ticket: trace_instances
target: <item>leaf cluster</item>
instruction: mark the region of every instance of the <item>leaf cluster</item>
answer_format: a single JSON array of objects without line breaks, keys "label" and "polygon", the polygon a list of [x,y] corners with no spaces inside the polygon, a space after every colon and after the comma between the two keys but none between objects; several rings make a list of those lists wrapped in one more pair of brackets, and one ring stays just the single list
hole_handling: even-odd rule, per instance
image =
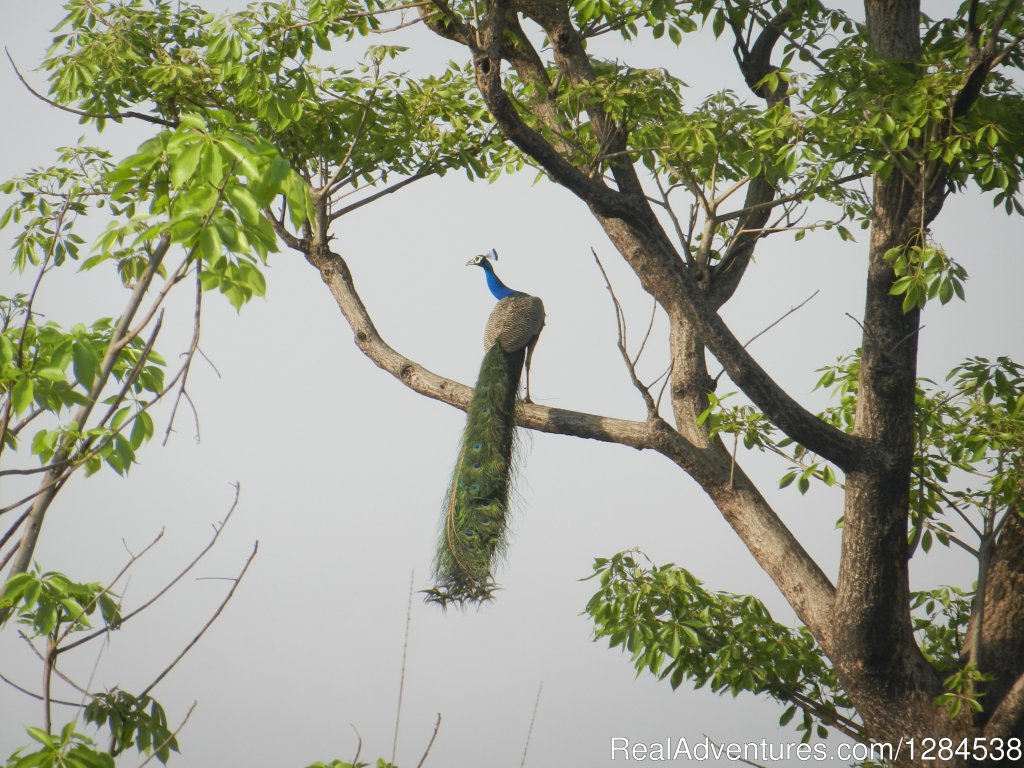
[{"label": "leaf cluster", "polygon": [[50,734],[38,727],[26,727],[27,734],[40,746],[36,751],[26,753],[26,748],[16,750],[9,759],[8,768],[114,768],[115,764],[113,757],[109,754],[98,750],[90,738],[74,730],[74,721],[64,726],[58,734]]},{"label": "leaf cluster", "polygon": [[971,617],[974,592],[951,586],[943,586],[928,590],[913,592],[911,596],[912,621],[922,651],[935,668],[944,672],[952,672],[961,668],[961,655],[968,625]]},{"label": "leaf cluster", "polygon": [[121,612],[115,596],[100,584],[75,582],[62,573],[31,570],[11,576],[6,582],[0,595],[0,616],[5,624],[14,615],[19,623],[31,627],[35,635],[55,637],[65,632],[81,631],[91,628],[89,617],[94,616],[98,610],[105,627],[117,629],[121,621]]},{"label": "leaf cluster", "polygon": [[419,79],[383,70],[384,63],[402,53],[402,47],[378,45],[365,48],[366,60],[356,68],[345,69],[316,63],[340,39],[353,46],[356,39],[381,27],[381,16],[391,10],[385,3],[330,0],[254,3],[244,10],[217,15],[204,12],[200,7],[166,0],[97,3],[73,0],[46,62],[52,97],[96,115],[122,116],[153,102],[160,118],[175,124],[188,113],[209,120],[214,113],[229,113],[237,123],[250,124],[298,171],[310,179],[332,166],[347,165],[343,184],[373,183],[395,175],[463,169],[473,177],[484,177],[508,163],[520,168],[518,157],[492,132],[468,68],[451,63],[442,74]]},{"label": "leaf cluster", "polygon": [[599,588],[585,608],[595,623],[595,639],[607,638],[611,648],[620,646],[631,658],[638,674],[647,671],[677,688],[684,680],[692,680],[697,688],[707,685],[715,692],[765,694],[787,706],[780,722],[787,724],[798,711],[803,715],[796,729],[803,731],[803,741],[809,740],[814,732],[823,737],[831,725],[854,727],[851,705],[839,687],[832,667],[806,628],[792,629],[773,620],[763,603],[751,596],[709,591],[690,572],[673,564],[645,567],[638,564],[641,553],[630,551],[595,560],[594,572],[589,578],[599,580]]},{"label": "leaf cluster", "polygon": [[85,722],[107,727],[112,735],[111,755],[116,756],[128,748],[133,748],[144,754],[154,754],[160,762],[166,764],[172,750],[179,752],[177,739],[170,729],[162,706],[146,693],[137,697],[119,689],[96,695],[84,709]]}]

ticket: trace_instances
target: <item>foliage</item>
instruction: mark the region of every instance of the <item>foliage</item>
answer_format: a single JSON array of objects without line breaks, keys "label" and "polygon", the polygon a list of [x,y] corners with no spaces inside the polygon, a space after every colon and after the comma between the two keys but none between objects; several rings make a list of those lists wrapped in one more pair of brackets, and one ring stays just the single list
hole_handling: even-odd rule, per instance
[{"label": "foliage", "polygon": [[[600,576],[601,588],[586,607],[595,622],[595,634],[628,651],[637,669],[669,679],[675,689],[685,677],[718,691],[764,693],[791,703],[787,716],[809,700],[819,704],[837,700],[849,708],[830,666],[805,628],[793,630],[772,622],[762,604],[751,597],[707,592],[689,571],[670,565],[640,568],[634,553],[621,553],[610,559],[596,559],[594,576]],[[910,552],[928,552],[936,541],[945,546],[955,543],[975,554],[993,540],[1019,501],[1024,475],[1024,368],[1005,356],[992,361],[978,356],[955,367],[948,375],[948,390],[922,378],[917,389],[917,445],[910,496],[911,526]],[[964,707],[981,712],[976,686],[993,679],[962,659],[976,596],[976,590],[945,586],[911,593],[912,622],[923,654],[945,676],[945,692],[936,699],[955,718]],[[732,435],[737,445],[770,452],[800,465],[782,475],[780,488],[795,484],[805,494],[814,478],[829,486],[838,482],[831,466],[777,433],[770,421],[752,405],[724,405],[731,395],[708,394],[709,407],[698,418],[712,434]],[[837,402],[819,416],[849,432],[854,428],[860,350],[821,370],[816,389],[830,388]],[[781,670],[826,686],[835,692],[807,694],[790,680],[775,681]],[[814,708],[804,709],[803,731],[808,738],[811,718],[851,717],[850,713],[831,703],[823,716]],[[960,539],[956,529],[964,523],[979,539],[973,546]],[[791,668],[773,654],[783,648]]]},{"label": "foliage", "polygon": [[950,586],[944,586],[913,593],[911,606],[915,611],[913,622],[923,651],[928,659],[941,670],[951,672],[961,667],[960,656],[970,618],[974,593]]},{"label": "foliage", "polygon": [[92,628],[87,618],[99,610],[105,626],[115,630],[121,623],[120,609],[112,594],[98,583],[83,584],[72,581],[62,573],[53,572],[41,573],[35,571],[16,574],[8,579],[0,593],[0,615],[6,616],[13,611],[20,623],[31,627],[35,635],[58,637],[71,632],[80,631]]},{"label": "foliage", "polygon": [[[114,594],[101,584],[75,582],[58,572],[40,573],[35,570],[10,576],[0,593],[0,626],[14,618],[19,623],[30,628],[33,634],[47,639],[48,664],[55,666],[58,654],[92,638],[120,628],[122,621],[121,607]],[[29,736],[43,746],[36,751],[24,755],[20,749],[11,758],[10,766],[67,766],[71,768],[87,768],[113,765],[112,758],[129,747],[145,754],[153,753],[163,763],[167,763],[171,750],[178,751],[177,740],[168,727],[166,716],[160,704],[145,693],[136,697],[124,691],[116,690],[92,696],[83,710],[84,722],[108,726],[113,740],[109,753],[96,750],[91,739],[76,731],[74,720],[66,724],[57,736],[35,727],[27,728]],[[89,621],[98,612],[104,627],[97,632]]]},{"label": "foliage", "polygon": [[52,735],[39,728],[31,727],[26,728],[29,736],[40,746],[33,752],[26,752],[27,748],[18,750],[12,755],[8,764],[12,768],[113,768],[115,764],[112,756],[96,749],[92,740],[85,736],[74,731],[74,723],[67,723],[57,735]]},{"label": "foliage", "polygon": [[[110,130],[126,119],[142,119],[155,129],[134,151],[121,156],[83,144],[59,150],[53,163],[4,182],[0,227],[13,228],[12,266],[29,280],[31,291],[0,296],[0,450],[16,461],[34,455],[38,467],[16,470],[42,479],[35,494],[0,506],[25,509],[11,533],[31,514],[42,517],[57,492],[76,470],[91,475],[105,465],[125,475],[156,430],[152,408],[176,388],[181,400],[198,342],[198,319],[191,346],[174,369],[156,349],[166,296],[188,278],[196,287],[196,318],[205,293],[219,293],[236,309],[267,292],[263,269],[283,237],[309,238],[328,223],[314,216],[313,197],[330,198],[337,217],[374,199],[367,191],[389,182],[462,169],[472,178],[520,169],[523,161],[490,131],[466,68],[453,63],[436,75],[417,78],[385,69],[404,49],[392,46],[364,46],[363,62],[345,69],[315,63],[312,56],[381,27],[374,2],[264,3],[221,16],[168,0],[99,3],[70,0],[43,67],[55,102],[77,106],[97,130]],[[55,667],[60,652],[120,626],[121,608],[110,588],[30,566],[33,543],[14,548],[16,573],[5,582],[0,608],[3,623],[21,623],[47,644],[46,656]],[[40,747],[18,750],[10,765],[112,766],[111,757],[131,749],[166,761],[178,745],[161,704],[145,691],[136,695],[116,687],[88,697],[84,720],[110,732],[111,746],[102,752],[70,722],[54,736],[49,723],[28,733]],[[77,322],[70,327],[41,319],[39,308],[53,270],[70,268],[108,273],[132,294],[122,314]],[[98,237],[94,221],[106,222]]]},{"label": "foliage", "polygon": [[[280,0],[218,15],[172,0],[69,0],[43,67],[53,102],[75,110],[99,132],[133,119],[153,126],[152,134],[127,157],[85,145],[61,149],[53,165],[33,170],[0,186],[8,201],[0,227],[16,226],[11,262],[33,288],[0,298],[0,454],[35,462],[14,471],[41,479],[36,493],[2,506],[38,521],[75,471],[127,473],[156,429],[151,408],[176,388],[183,398],[200,328],[176,370],[156,351],[163,301],[186,278],[195,284],[196,318],[205,293],[221,293],[236,310],[266,292],[264,267],[283,242],[313,262],[328,248],[330,225],[346,214],[420,178],[456,170],[491,182],[530,163],[560,181],[629,193],[633,209],[652,200],[674,227],[677,245],[659,232],[656,251],[702,279],[743,270],[758,240],[783,231],[798,238],[819,227],[849,241],[880,218],[863,180],[896,181],[921,193],[900,215],[914,215],[884,247],[891,279],[887,287],[910,319],[931,303],[965,298],[966,271],[927,231],[947,193],[975,187],[1008,213],[1023,214],[1024,100],[1015,74],[1024,68],[1024,20],[1012,4],[966,2],[948,19],[923,18],[920,60],[876,56],[866,24],[819,1],[575,0],[563,8],[581,46],[608,32],[675,52],[689,34],[709,34],[731,49],[754,99],[727,88],[692,99],[685,83],[669,71],[585,56],[585,67],[565,64],[571,42],[549,35],[535,48],[517,21],[499,32],[507,106],[521,124],[484,107],[476,62],[452,62],[421,77],[400,70],[404,47],[365,44],[364,35],[385,31],[385,16],[421,6],[381,0]],[[691,573],[671,565],[641,567],[635,554],[621,553],[594,565],[600,588],[587,606],[599,636],[625,648],[636,666],[678,686],[686,679],[720,692],[765,694],[787,705],[783,724],[800,712],[804,740],[833,726],[860,738],[862,730],[834,670],[808,629],[783,627],[753,597],[707,591]],[[914,390],[914,446],[907,498],[910,556],[953,543],[977,557],[983,573],[987,553],[1015,511],[1024,485],[1024,368],[1002,357],[968,359],[951,372],[944,387],[922,379]],[[90,618],[113,632],[124,618],[110,587],[30,566],[34,544],[26,536],[0,599],[0,616],[31,628],[53,652],[70,636],[91,632]],[[732,437],[731,490],[739,444],[784,459],[780,487],[844,486],[840,463],[813,452],[754,404],[714,392],[699,396],[699,442]],[[974,591],[946,586],[913,594],[908,606],[922,653],[946,682],[939,700],[952,717],[981,706],[974,687],[988,678],[961,660]],[[166,760],[177,742],[157,701],[114,688],[92,698],[85,717],[113,735],[113,755],[131,747]],[[41,321],[36,301],[52,271],[73,266],[109,274],[131,294],[123,311],[62,325]],[[819,371],[818,387],[836,396],[817,418],[844,436],[856,434],[866,351],[860,350]],[[11,765],[111,766],[113,759],[68,725],[57,733],[29,728],[36,752],[16,752]],[[474,0],[459,0],[417,10],[435,32],[468,45],[482,23]],[[978,31],[994,28],[998,52],[980,53]],[[558,157],[520,149],[535,135]],[[92,239],[85,221],[100,214],[108,225]],[[759,59],[764,40],[781,48],[775,58]],[[623,167],[646,173],[632,188]],[[689,195],[686,216],[676,201],[679,190]]]},{"label": "foliage", "polygon": [[166,763],[172,751],[179,751],[176,737],[169,729],[166,716],[161,705],[145,693],[137,697],[121,690],[114,690],[95,697],[84,710],[84,719],[88,722],[108,727],[113,739],[111,754],[115,756],[129,747],[133,747],[146,754],[153,752],[161,763]]},{"label": "foliage", "polygon": [[633,551],[595,560],[593,578],[599,579],[600,587],[587,604],[587,610],[595,624],[595,639],[608,638],[610,648],[619,646],[630,655],[638,674],[646,671],[668,681],[674,690],[686,679],[693,680],[697,689],[707,685],[716,692],[765,694],[788,705],[779,722],[785,726],[799,710],[803,716],[797,727],[806,743],[814,733],[824,738],[830,725],[841,724],[850,732],[852,708],[839,686],[831,666],[806,628],[791,629],[773,620],[765,606],[753,596],[709,591],[688,570],[669,564],[644,568],[637,563],[641,554]]}]

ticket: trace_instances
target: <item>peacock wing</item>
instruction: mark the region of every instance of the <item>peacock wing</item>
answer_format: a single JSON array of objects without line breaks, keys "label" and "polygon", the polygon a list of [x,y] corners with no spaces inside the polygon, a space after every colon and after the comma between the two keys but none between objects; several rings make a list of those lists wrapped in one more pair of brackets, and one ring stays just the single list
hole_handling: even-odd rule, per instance
[{"label": "peacock wing", "polygon": [[525,347],[538,336],[544,325],[545,317],[543,302],[537,297],[524,294],[518,294],[501,299],[492,310],[485,329],[484,344],[485,350],[490,349],[497,341],[506,352],[516,351]]}]

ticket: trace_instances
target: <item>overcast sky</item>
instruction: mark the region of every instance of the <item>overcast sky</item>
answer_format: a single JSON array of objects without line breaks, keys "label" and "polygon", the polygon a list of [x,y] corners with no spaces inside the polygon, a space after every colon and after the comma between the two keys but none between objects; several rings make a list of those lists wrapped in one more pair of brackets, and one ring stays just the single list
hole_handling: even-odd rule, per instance
[{"label": "overcast sky", "polygon": [[[232,482],[242,485],[239,509],[213,551],[186,582],[101,647],[85,648],[67,663],[85,680],[99,657],[91,688],[143,689],[203,625],[258,539],[259,553],[233,601],[191,654],[153,691],[176,724],[197,700],[174,765],[304,766],[317,759],[352,758],[360,734],[364,760],[391,756],[410,579],[418,591],[427,586],[441,508],[464,414],[407,390],[363,357],[319,276],[297,255],[283,252],[270,259],[268,296],[237,313],[215,295],[206,297],[202,350],[215,366],[196,361],[189,391],[198,411],[199,433],[186,410],[166,448],[151,444],[126,480],[108,472],[71,482],[47,517],[37,559],[82,581],[107,581],[128,557],[165,529],[160,546],[139,564],[123,593],[127,607],[142,602],[203,546],[232,503]],[[768,700],[724,697],[635,676],[626,656],[591,640],[591,625],[581,613],[595,585],[583,581],[594,559],[637,545],[657,563],[672,561],[691,570],[711,588],[755,594],[786,624],[794,615],[695,483],[659,455],[558,436],[524,433],[515,528],[496,601],[480,610],[442,612],[413,598],[397,763],[416,766],[440,712],[444,723],[426,765],[444,768],[519,766],[539,685],[543,682],[527,766],[606,766],[611,738],[793,742],[799,735],[775,725],[783,708]],[[650,305],[582,204],[560,189],[525,174],[489,187],[452,176],[420,183],[344,218],[332,232],[386,341],[436,372],[471,384],[480,361],[482,329],[493,300],[467,258],[494,247],[502,256],[496,268],[507,285],[543,297],[549,318],[534,359],[533,397],[542,404],[637,419],[645,412],[615,349],[614,314],[589,248],[601,253],[636,331],[645,325]],[[748,338],[819,288],[819,296],[752,346],[764,366],[805,403],[820,407],[815,370],[856,347],[862,310],[865,242],[843,246],[832,235],[811,236],[799,243],[782,234],[763,243],[740,291],[724,313],[740,338]],[[951,199],[934,228],[935,236],[969,272],[968,301],[925,311],[921,374],[941,380],[948,368],[969,354],[1024,356],[1024,342],[1009,311],[1024,280],[1020,251],[1021,225],[975,195]],[[0,177],[51,162],[52,150],[88,133],[76,120],[31,97],[6,65],[0,68],[0,96],[5,107]],[[816,487],[805,497],[776,487],[784,466],[753,455],[740,457],[780,514],[834,579],[841,495]],[[49,277],[38,308],[50,319],[69,324],[118,313],[127,295],[101,270],[83,275]],[[57,2],[12,4],[0,40],[32,82],[45,89],[36,67],[60,12]],[[710,79],[732,69],[727,46],[675,53],[695,103],[710,88],[739,84]],[[18,724],[40,724],[39,705],[0,685],[0,756],[29,741]],[[970,563],[944,550],[914,569],[915,587],[970,582]],[[0,672],[36,690],[41,669],[27,648],[6,634],[0,645]],[[186,347],[192,322],[188,290],[170,306],[159,348],[171,360]],[[440,69],[458,48],[411,31],[425,46],[403,66]],[[143,127],[111,125],[99,140],[124,156],[147,136]],[[654,347],[642,369],[652,377],[666,366],[665,349]],[[645,48],[629,61],[636,66],[662,65],[664,58]],[[25,281],[0,270],[0,292],[11,293]]]}]

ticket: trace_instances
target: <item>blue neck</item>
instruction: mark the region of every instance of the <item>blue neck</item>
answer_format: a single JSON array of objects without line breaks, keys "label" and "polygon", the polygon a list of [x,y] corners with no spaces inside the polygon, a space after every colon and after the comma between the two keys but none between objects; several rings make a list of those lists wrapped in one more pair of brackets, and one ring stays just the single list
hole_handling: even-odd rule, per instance
[{"label": "blue neck", "polygon": [[499,300],[511,296],[518,294],[519,292],[505,286],[495,273],[491,265],[488,261],[485,260],[479,265],[484,269],[486,277],[487,285],[494,297]]}]

